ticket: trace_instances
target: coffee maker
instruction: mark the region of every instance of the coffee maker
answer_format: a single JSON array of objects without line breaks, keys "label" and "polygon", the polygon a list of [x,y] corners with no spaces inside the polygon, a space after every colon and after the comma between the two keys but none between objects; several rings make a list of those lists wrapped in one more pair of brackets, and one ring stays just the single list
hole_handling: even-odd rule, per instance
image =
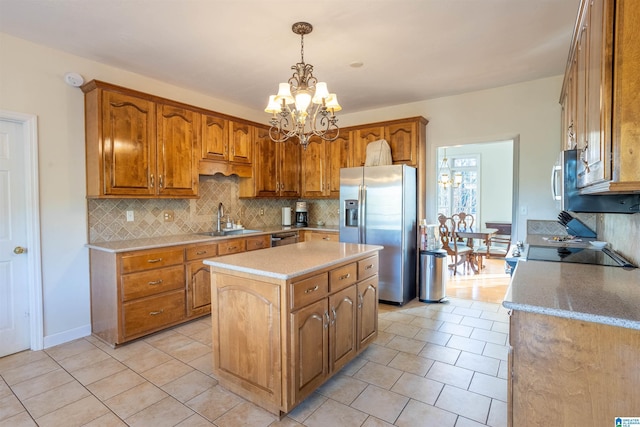
[{"label": "coffee maker", "polygon": [[296,221],[295,225],[298,227],[306,227],[308,224],[308,220],[307,203],[303,201],[297,201],[295,209],[295,221]]}]

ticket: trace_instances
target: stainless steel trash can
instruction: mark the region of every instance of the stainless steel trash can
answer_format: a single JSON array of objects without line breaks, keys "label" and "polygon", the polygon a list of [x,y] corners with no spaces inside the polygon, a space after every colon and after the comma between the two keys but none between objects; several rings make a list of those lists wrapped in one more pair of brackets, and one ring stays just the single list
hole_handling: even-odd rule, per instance
[{"label": "stainless steel trash can", "polygon": [[422,302],[443,302],[446,298],[446,274],[447,270],[446,266],[447,254],[445,250],[439,249],[434,250],[421,250],[419,264],[419,300]]}]

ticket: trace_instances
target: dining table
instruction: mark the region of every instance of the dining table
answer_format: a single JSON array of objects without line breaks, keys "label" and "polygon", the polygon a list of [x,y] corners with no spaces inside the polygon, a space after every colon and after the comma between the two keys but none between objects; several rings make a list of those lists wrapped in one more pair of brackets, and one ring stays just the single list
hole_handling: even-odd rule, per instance
[{"label": "dining table", "polygon": [[[474,248],[474,239],[481,239],[486,246],[486,252],[488,255],[492,236],[496,235],[499,230],[496,228],[476,227],[462,229],[456,230],[457,237],[461,239],[467,239],[467,246]],[[479,273],[483,267],[481,257],[473,254],[470,258],[470,266],[475,273]]]}]

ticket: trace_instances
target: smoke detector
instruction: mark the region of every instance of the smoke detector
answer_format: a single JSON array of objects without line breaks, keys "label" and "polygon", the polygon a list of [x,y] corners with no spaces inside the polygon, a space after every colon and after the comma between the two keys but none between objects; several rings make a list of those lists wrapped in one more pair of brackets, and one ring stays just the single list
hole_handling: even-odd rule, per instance
[{"label": "smoke detector", "polygon": [[84,83],[84,79],[83,78],[80,74],[73,72],[69,72],[64,75],[64,81],[69,85],[75,87],[79,87]]}]

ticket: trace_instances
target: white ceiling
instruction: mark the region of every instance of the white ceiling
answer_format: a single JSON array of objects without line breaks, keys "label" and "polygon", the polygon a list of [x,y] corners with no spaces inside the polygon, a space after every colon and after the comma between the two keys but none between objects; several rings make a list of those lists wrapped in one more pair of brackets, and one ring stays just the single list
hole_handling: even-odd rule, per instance
[{"label": "white ceiling", "polygon": [[[435,98],[563,74],[580,0],[186,0],[0,0],[0,31],[41,44],[187,88],[254,109],[264,109],[269,94],[276,93],[277,83],[286,81],[291,75],[290,66],[300,61],[300,37],[290,30],[294,22],[307,21],[315,27],[305,39],[304,61],[314,65],[314,75],[321,81],[327,81],[330,92],[336,92],[345,113]],[[349,65],[357,61],[364,63],[362,67],[354,68]]]}]

